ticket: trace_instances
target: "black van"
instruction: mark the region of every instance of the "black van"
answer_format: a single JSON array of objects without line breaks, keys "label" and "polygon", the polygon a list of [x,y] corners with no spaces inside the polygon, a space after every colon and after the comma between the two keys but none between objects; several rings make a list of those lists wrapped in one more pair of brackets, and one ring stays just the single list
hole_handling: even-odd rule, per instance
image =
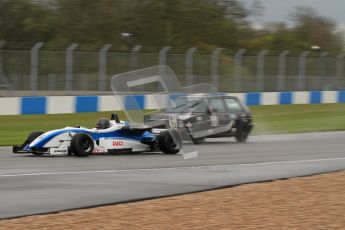
[{"label": "black van", "polygon": [[203,143],[205,138],[234,137],[239,142],[245,142],[254,125],[251,112],[248,107],[243,104],[237,97],[221,95],[193,95],[189,96],[185,96],[177,97],[174,103],[159,113],[144,116],[144,123],[152,126],[156,128],[170,126],[176,126],[177,129],[181,131],[182,136],[187,135],[192,139],[195,144],[199,144]]}]

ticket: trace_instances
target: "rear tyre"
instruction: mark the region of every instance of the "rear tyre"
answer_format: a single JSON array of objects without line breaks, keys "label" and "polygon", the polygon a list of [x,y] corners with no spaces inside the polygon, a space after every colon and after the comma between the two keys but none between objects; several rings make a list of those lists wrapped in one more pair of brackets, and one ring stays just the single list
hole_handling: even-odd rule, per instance
[{"label": "rear tyre", "polygon": [[248,137],[248,135],[249,133],[243,130],[239,130],[236,135],[235,138],[237,142],[242,143],[247,141]]},{"label": "rear tyre", "polygon": [[[35,139],[44,133],[45,132],[31,132],[28,136],[26,140],[22,145],[21,148],[23,148],[27,145],[31,144]],[[32,152],[32,154],[37,155],[43,155],[43,153],[39,152]]]},{"label": "rear tyre", "polygon": [[175,154],[179,152],[181,150],[182,146],[182,138],[180,134],[180,133],[175,130],[167,130],[162,132],[161,132],[158,138],[158,144],[159,148],[163,153],[168,154]]},{"label": "rear tyre", "polygon": [[79,157],[86,157],[90,155],[93,151],[94,147],[94,143],[91,137],[88,135],[84,133],[77,133],[72,137],[71,142],[70,151]]},{"label": "rear tyre", "polygon": [[27,140],[29,143],[27,144],[30,144],[32,142],[38,137],[44,133],[45,132],[32,132],[28,135]]}]

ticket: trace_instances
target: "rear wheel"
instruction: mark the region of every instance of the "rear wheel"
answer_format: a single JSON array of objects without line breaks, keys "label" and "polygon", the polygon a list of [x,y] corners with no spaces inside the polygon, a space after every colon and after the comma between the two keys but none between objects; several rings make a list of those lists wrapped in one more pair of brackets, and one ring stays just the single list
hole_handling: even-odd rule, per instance
[{"label": "rear wheel", "polygon": [[182,146],[182,138],[180,134],[175,130],[167,130],[162,132],[161,132],[158,138],[158,144],[161,151],[166,154],[175,154],[179,152],[181,150]]},{"label": "rear wheel", "polygon": [[44,133],[45,132],[32,132],[28,135],[27,140],[29,143],[27,144],[30,144],[32,142],[38,137]]},{"label": "rear wheel", "polygon": [[[44,133],[45,132],[31,132],[28,136],[26,140],[22,145],[21,148],[23,148],[27,145],[31,144],[35,139]],[[32,152],[32,154],[37,155],[43,155],[43,153],[39,152]]]},{"label": "rear wheel", "polygon": [[91,137],[88,135],[84,133],[78,133],[74,135],[71,140],[71,146],[70,151],[79,157],[86,157],[90,155],[93,151],[94,147],[94,143]]}]

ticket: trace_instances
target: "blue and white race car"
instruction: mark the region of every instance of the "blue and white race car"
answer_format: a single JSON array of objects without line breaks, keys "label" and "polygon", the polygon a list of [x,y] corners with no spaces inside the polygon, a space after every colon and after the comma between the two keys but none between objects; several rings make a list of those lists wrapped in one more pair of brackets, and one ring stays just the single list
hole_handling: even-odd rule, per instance
[{"label": "blue and white race car", "polygon": [[20,146],[13,146],[13,153],[31,153],[37,155],[41,155],[45,154],[52,155],[75,155],[81,157],[85,157],[91,154],[104,153],[131,152],[137,152],[160,151],[167,154],[176,154],[182,149],[182,139],[180,134],[175,129],[155,129],[149,126],[142,125],[138,126],[132,125],[128,122],[124,121],[120,121],[116,114],[112,114],[111,120],[104,118],[98,120],[96,128],[90,129],[82,127],[68,127],[61,129],[52,130],[47,132],[34,132],[30,133],[24,143]]}]

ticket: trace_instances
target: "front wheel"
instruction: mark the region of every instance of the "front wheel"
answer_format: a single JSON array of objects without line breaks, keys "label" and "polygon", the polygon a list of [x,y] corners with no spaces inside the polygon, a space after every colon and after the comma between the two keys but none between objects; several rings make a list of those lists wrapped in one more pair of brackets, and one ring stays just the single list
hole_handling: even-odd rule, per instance
[{"label": "front wheel", "polygon": [[239,130],[236,135],[235,137],[236,141],[242,143],[247,141],[249,133],[243,130]]},{"label": "front wheel", "polygon": [[161,151],[166,154],[175,154],[179,152],[182,148],[182,138],[180,134],[175,130],[168,130],[161,132],[158,138],[158,145]]},{"label": "front wheel", "polygon": [[70,151],[79,157],[86,157],[90,155],[93,151],[94,147],[94,143],[91,137],[88,135],[84,133],[78,133],[74,135],[71,140],[71,146]]}]

